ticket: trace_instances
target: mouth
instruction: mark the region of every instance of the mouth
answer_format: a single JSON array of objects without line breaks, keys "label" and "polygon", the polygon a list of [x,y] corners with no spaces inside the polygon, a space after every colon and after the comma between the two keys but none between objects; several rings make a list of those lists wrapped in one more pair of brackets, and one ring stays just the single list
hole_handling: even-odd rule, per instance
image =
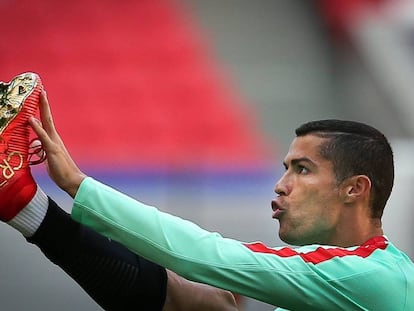
[{"label": "mouth", "polygon": [[285,210],[281,207],[281,206],[276,200],[272,200],[271,202],[272,212],[272,218],[275,219],[280,219]]}]

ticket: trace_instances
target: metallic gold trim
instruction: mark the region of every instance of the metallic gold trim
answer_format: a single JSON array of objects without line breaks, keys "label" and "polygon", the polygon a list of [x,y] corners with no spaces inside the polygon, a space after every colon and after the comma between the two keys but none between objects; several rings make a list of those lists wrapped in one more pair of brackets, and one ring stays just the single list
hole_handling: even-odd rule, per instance
[{"label": "metallic gold trim", "polygon": [[32,92],[35,88],[37,83],[37,76],[33,73],[24,73],[15,77],[8,83],[0,82],[0,132],[1,134],[4,130],[17,115],[21,111],[24,102],[27,98]]},{"label": "metallic gold trim", "polygon": [[[12,152],[8,155],[7,159],[3,159],[2,164],[0,164],[0,168],[2,169],[2,177],[5,179],[0,183],[0,187],[4,186],[14,175],[16,171],[20,170],[22,167],[24,162],[22,154],[19,152]],[[13,167],[10,163],[13,158],[14,157],[18,157],[19,160],[18,165],[14,166]]]}]

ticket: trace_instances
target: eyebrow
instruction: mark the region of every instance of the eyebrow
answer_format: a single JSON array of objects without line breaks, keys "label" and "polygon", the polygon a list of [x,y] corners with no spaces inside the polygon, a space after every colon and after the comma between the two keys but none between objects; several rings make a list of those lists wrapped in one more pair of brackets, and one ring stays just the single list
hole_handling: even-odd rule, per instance
[{"label": "eyebrow", "polygon": [[[313,161],[306,157],[302,157],[302,158],[293,159],[290,161],[291,165],[296,165],[301,162],[305,162],[311,165],[315,165],[315,163]],[[288,168],[288,164],[284,161],[283,162],[283,166],[286,168]]]}]

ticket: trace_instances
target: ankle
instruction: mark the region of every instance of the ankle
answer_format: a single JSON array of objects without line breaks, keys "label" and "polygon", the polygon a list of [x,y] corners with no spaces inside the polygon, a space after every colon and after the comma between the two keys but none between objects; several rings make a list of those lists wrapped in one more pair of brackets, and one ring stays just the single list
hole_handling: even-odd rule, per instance
[{"label": "ankle", "polygon": [[9,178],[0,188],[0,220],[7,222],[17,215],[33,198],[36,193],[37,186],[30,172],[30,169],[26,168],[27,169],[21,169],[13,173],[12,178]]},{"label": "ankle", "polygon": [[9,221],[7,223],[14,228],[23,234],[23,236],[28,237],[32,236],[37,230],[45,217],[48,207],[48,196],[44,193],[40,187],[37,187],[36,193],[28,204],[14,217]]}]

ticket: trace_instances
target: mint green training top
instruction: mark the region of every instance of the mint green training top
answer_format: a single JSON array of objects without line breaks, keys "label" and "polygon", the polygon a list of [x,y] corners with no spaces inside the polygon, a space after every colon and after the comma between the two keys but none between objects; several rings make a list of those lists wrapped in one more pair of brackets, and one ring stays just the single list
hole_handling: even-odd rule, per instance
[{"label": "mint green training top", "polygon": [[90,178],[85,178],[75,198],[72,214],[74,219],[123,244],[134,252],[189,279],[232,291],[288,310],[310,311],[315,310],[331,310],[414,311],[414,266],[411,260],[383,236],[374,237],[362,245],[346,248],[334,246],[312,245],[297,248],[287,247],[270,248],[261,243],[247,243],[223,237],[217,233],[209,232],[190,222],[163,212],[135,200]]}]

